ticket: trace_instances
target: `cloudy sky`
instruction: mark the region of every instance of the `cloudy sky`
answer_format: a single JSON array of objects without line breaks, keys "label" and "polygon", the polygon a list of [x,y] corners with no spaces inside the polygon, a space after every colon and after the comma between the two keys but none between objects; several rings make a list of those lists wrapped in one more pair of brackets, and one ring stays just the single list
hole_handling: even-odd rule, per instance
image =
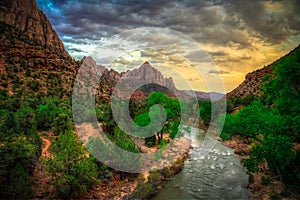
[{"label": "cloudy sky", "polygon": [[[119,71],[129,69],[138,65],[143,61],[148,60],[160,69],[167,76],[173,76],[175,83],[179,88],[186,89],[178,75],[187,80],[193,89],[200,90],[209,90],[203,85],[204,81],[195,76],[194,63],[203,63],[203,55],[195,53],[203,51],[192,49],[190,53],[180,50],[180,40],[175,38],[170,39],[164,34],[154,31],[151,35],[139,34],[144,27],[149,32],[149,27],[160,28],[165,28],[176,31],[175,37],[180,33],[184,35],[181,39],[186,40],[185,36],[189,37],[200,45],[204,51],[209,53],[217,68],[208,68],[203,76],[215,77],[220,76],[223,80],[226,93],[240,84],[244,78],[245,74],[270,63],[288,52],[300,43],[300,0],[291,1],[226,1],[216,0],[212,1],[186,0],[165,1],[161,0],[107,0],[97,1],[89,0],[83,1],[69,0],[37,0],[39,7],[47,16],[64,43],[71,56],[78,59],[89,55],[102,44],[107,44],[115,34],[123,35],[123,40],[118,40],[128,45],[136,45],[139,50],[129,49],[133,51],[114,60],[115,66]],[[169,45],[169,51],[165,48],[142,49],[144,43],[150,43],[154,41],[160,44]],[[126,41],[124,32],[139,28],[137,34],[131,34],[130,42]],[[111,51],[107,50],[106,55]],[[187,60],[186,55],[190,55]],[[223,89],[213,89],[219,91]]]}]

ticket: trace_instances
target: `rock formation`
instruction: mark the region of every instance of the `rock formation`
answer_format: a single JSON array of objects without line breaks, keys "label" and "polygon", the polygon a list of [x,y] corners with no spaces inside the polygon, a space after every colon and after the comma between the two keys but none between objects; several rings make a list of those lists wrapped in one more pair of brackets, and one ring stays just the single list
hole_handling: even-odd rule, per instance
[{"label": "rock formation", "polygon": [[[102,99],[109,100],[112,94],[113,90],[117,96],[122,98],[126,98],[143,99],[149,94],[154,91],[161,92],[165,92],[171,96],[175,95],[168,89],[177,90],[171,78],[164,78],[162,74],[158,70],[154,68],[147,62],[138,68],[133,70],[129,70],[126,72],[118,72],[112,69],[105,69],[100,79],[99,84],[98,98]],[[150,84],[143,86],[139,88],[133,93],[128,92],[130,86],[139,86],[143,82],[156,83],[154,84]],[[115,87],[117,83],[121,85],[121,88],[117,89]]]},{"label": "rock formation", "polygon": [[280,62],[291,54],[293,54],[295,50],[299,49],[300,45],[297,46],[297,47],[287,54],[279,59],[268,65],[262,68],[247,74],[244,81],[236,88],[230,92],[225,96],[228,98],[244,98],[250,95],[258,96],[262,95],[262,91],[259,89],[263,82],[263,78],[268,74],[272,73],[273,71]]},{"label": "rock formation", "polygon": [[[225,95],[218,93],[214,92],[210,93],[188,90],[178,90],[175,85],[171,77],[168,78],[163,76],[161,72],[151,66],[147,61],[138,68],[130,71],[124,72],[120,73],[112,69],[108,70],[108,69],[104,70],[103,74],[100,80],[100,93],[105,94],[105,99],[108,99],[108,96],[110,96],[114,89],[117,96],[124,98],[144,98],[152,92],[163,92],[167,94],[172,97],[176,96],[183,99],[190,99],[195,96],[197,99],[206,100],[212,99],[213,101],[221,98]],[[131,94],[125,90],[127,88],[131,88],[131,86],[138,87],[136,86],[143,85],[130,96]],[[113,87],[120,81],[122,88],[118,89]],[[146,85],[143,83],[150,83]]]},{"label": "rock formation", "polygon": [[272,72],[271,64],[261,69],[259,69],[250,73],[249,73],[245,76],[245,80],[236,88],[226,95],[228,99],[229,98],[244,98],[248,96],[249,95],[260,96],[262,93],[263,92],[259,89],[262,84],[262,79],[268,74]]},{"label": "rock formation", "polygon": [[145,62],[140,68],[129,71],[125,74],[125,78],[127,78],[131,80],[133,82],[137,82],[140,80],[145,80],[145,82],[152,82],[159,85],[163,86],[172,90],[176,89],[173,81],[171,77],[169,78],[164,78],[164,76],[156,69],[151,66],[149,62]]},{"label": "rock formation", "polygon": [[0,90],[4,90],[10,94],[18,94],[23,95],[34,94],[60,96],[61,97],[71,95],[72,86],[77,70],[78,63],[72,59],[64,48],[63,44],[51,26],[50,22],[42,12],[38,8],[35,0],[2,0],[0,3],[0,53]]},{"label": "rock formation", "polygon": [[49,21],[44,13],[40,10],[39,10],[35,0],[0,0],[0,21],[12,26],[25,35],[31,40],[44,47],[53,50],[56,54],[71,58],[67,52],[64,48],[63,44],[56,33],[53,29]]}]

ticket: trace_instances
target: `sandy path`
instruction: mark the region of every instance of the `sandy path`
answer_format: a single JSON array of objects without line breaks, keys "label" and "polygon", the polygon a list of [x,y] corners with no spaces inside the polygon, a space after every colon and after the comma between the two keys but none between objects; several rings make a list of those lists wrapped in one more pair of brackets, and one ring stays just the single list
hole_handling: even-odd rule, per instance
[{"label": "sandy path", "polygon": [[50,147],[51,143],[49,139],[42,137],[41,138],[43,142],[42,152],[41,156],[44,157],[46,156],[48,148]]}]

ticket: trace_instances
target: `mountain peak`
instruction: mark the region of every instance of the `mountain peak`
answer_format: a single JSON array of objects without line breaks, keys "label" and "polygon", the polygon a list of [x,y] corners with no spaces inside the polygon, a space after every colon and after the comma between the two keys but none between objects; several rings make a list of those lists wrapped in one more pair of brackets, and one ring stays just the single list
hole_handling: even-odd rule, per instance
[{"label": "mountain peak", "polygon": [[148,69],[153,69],[157,70],[153,67],[152,66],[148,61],[144,62],[139,68],[140,69],[144,68],[142,69],[150,68]]},{"label": "mountain peak", "polygon": [[40,45],[55,52],[56,54],[65,56],[70,58],[69,54],[66,51],[62,42],[55,31],[53,29],[49,21],[44,13],[40,10],[38,8],[37,4],[35,0],[0,0],[0,22],[3,22],[15,28],[30,39]]}]

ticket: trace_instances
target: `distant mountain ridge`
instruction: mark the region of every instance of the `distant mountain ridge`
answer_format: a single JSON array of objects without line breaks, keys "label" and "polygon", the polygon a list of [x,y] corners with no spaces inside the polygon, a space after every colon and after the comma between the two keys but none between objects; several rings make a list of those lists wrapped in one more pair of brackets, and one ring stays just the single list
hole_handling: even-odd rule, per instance
[{"label": "distant mountain ridge", "polygon": [[[181,90],[177,89],[172,78],[164,77],[160,71],[151,66],[149,62],[144,63],[138,68],[124,72],[118,72],[112,69],[108,69],[101,65],[97,65],[95,61],[90,56],[82,60],[84,63],[91,66],[91,69],[95,70],[94,73],[101,74],[103,75],[100,79],[98,97],[108,100],[112,94],[113,90],[117,96],[124,98],[131,98],[135,99],[144,98],[152,92],[156,91],[159,92],[163,92],[167,94],[171,97],[175,97],[176,96],[183,99],[190,99],[194,97],[200,100],[208,100],[212,99],[214,101],[218,100],[225,95],[218,93],[214,92],[208,93],[199,91],[187,90]],[[140,85],[146,82],[150,84],[144,85],[140,88],[130,96],[130,94],[126,92],[126,88],[130,88],[130,86],[136,86]],[[122,86],[121,90],[114,88],[114,87],[119,81]]]}]

